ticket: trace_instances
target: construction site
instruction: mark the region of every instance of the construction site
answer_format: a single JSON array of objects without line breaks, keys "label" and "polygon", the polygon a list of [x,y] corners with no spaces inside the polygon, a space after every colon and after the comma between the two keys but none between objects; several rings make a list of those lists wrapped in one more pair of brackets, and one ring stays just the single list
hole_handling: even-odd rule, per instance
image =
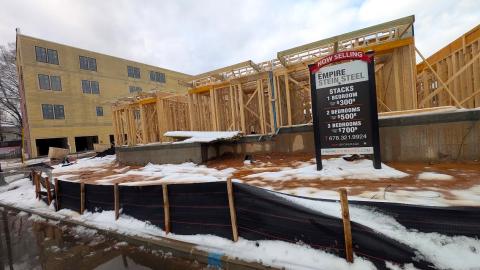
[{"label": "construction site", "polygon": [[[197,75],[185,85],[188,93],[143,92],[113,101],[112,106],[114,147],[89,158],[68,157],[63,163],[32,164],[25,172],[28,177],[8,184],[4,192],[0,192],[0,203],[46,218],[87,225],[100,230],[112,231],[142,241],[176,250],[183,257],[194,258],[203,264],[225,269],[320,269],[325,265],[329,269],[479,269],[480,252],[480,131],[480,24],[470,30],[427,58],[415,45],[415,16],[409,16],[278,52],[275,59],[259,63],[250,60]],[[314,124],[310,65],[327,56],[346,51],[358,51],[373,54],[380,147],[382,168],[372,168],[372,156],[366,155],[353,159],[340,155],[323,158],[323,170],[317,170],[315,157]]]}]

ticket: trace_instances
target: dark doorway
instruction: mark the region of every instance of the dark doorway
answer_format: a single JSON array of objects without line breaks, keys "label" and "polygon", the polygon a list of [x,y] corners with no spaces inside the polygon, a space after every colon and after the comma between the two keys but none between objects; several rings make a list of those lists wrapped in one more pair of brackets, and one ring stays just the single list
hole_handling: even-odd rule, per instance
[{"label": "dark doorway", "polygon": [[66,138],[50,138],[46,139],[36,139],[37,155],[40,156],[44,156],[48,155],[49,147],[53,147],[60,148],[68,149],[68,139]]},{"label": "dark doorway", "polygon": [[109,135],[110,143],[112,145],[114,145],[115,144],[114,135]]},{"label": "dark doorway", "polygon": [[94,150],[93,145],[98,143],[98,136],[83,136],[79,137],[75,137],[76,152],[81,152]]}]

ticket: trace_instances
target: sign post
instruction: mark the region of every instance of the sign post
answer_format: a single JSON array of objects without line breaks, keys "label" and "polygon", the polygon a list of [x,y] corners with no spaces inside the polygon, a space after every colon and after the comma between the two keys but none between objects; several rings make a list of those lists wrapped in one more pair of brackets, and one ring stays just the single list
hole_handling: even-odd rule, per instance
[{"label": "sign post", "polygon": [[[373,166],[378,170],[381,166],[378,121],[373,54],[366,54],[360,51],[345,51],[324,57],[316,63],[309,66],[312,103],[312,110],[317,166],[317,171],[322,169],[321,155],[368,154],[373,154]],[[341,63],[332,65],[337,62]]]}]

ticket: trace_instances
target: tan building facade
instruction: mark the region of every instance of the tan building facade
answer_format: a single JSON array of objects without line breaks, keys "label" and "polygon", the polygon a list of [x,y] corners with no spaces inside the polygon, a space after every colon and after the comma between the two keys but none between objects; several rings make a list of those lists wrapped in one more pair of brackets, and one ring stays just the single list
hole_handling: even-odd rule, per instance
[{"label": "tan building facade", "polygon": [[119,98],[133,95],[137,92],[160,91],[176,93],[182,93],[188,90],[186,82],[191,81],[192,76],[186,74],[102,54],[27,36],[17,33],[16,41],[17,51],[17,67],[21,96],[21,106],[24,124],[25,151],[30,158],[47,155],[49,146],[69,148],[71,153],[91,150],[94,143],[108,144],[113,141],[113,132],[111,110],[111,103]]}]

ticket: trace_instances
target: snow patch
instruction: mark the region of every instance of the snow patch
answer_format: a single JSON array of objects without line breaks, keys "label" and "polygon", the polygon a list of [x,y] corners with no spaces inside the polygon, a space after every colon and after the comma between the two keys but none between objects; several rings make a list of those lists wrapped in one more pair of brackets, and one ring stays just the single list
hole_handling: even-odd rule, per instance
[{"label": "snow patch", "polygon": [[374,169],[373,164],[371,160],[364,160],[346,161],[342,158],[331,158],[331,159],[322,160],[323,168],[320,172],[316,170],[316,164],[301,162],[296,168],[286,167],[276,172],[264,172],[246,176],[247,179],[260,178],[264,180],[276,181],[301,180],[332,180],[355,179],[377,180],[389,178],[402,178],[408,176],[408,174],[394,169],[382,163],[382,169]]},{"label": "snow patch", "polygon": [[231,139],[237,136],[241,133],[239,131],[217,132],[188,131],[169,131],[163,134],[167,137],[184,138],[189,138],[180,142],[182,143],[191,142],[212,142],[217,140],[226,139]]},{"label": "snow patch", "polygon": [[418,173],[417,179],[422,180],[453,180],[454,178],[453,176],[445,174],[438,173],[432,172],[423,172],[419,174]]}]

